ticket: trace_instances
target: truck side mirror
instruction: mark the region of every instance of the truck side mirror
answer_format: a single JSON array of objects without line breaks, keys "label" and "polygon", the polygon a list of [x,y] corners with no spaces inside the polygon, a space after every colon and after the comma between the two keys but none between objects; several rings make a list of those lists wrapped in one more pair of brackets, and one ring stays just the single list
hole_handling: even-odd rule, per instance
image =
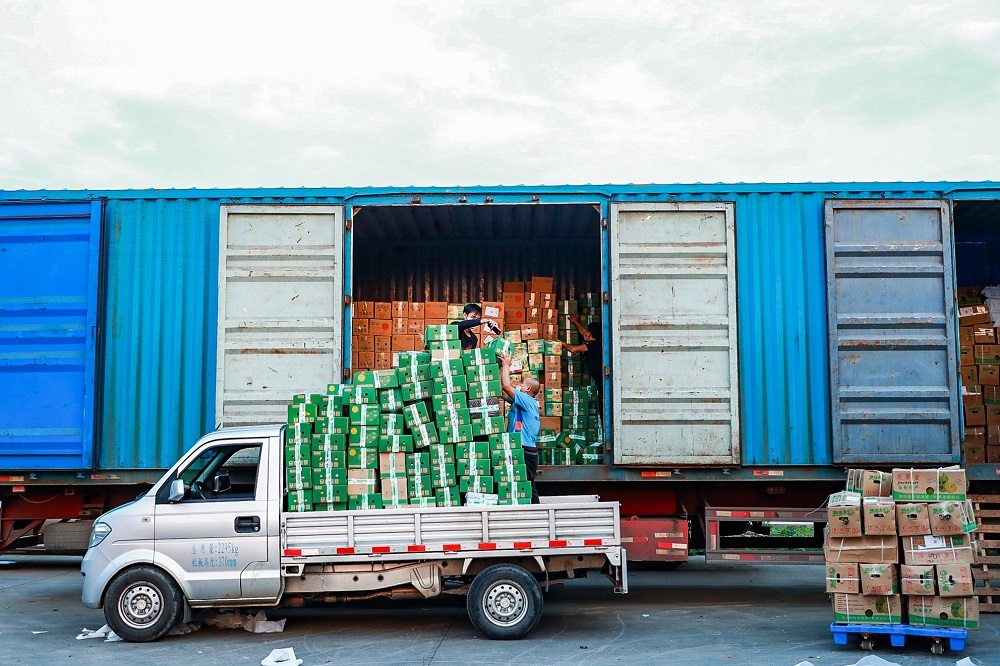
[{"label": "truck side mirror", "polygon": [[184,480],[177,478],[170,482],[168,498],[168,503],[175,503],[183,499],[185,492]]}]

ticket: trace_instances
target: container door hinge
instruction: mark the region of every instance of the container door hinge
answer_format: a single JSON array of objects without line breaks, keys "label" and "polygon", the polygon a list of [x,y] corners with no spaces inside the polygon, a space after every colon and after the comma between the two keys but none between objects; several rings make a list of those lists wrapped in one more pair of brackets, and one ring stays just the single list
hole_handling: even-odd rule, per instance
[{"label": "container door hinge", "polygon": [[603,374],[604,378],[610,378],[611,376],[611,367],[606,365],[604,366],[603,367]]},{"label": "container door hinge", "polygon": [[610,296],[609,292],[602,292],[602,303],[607,304],[611,303],[610,302]]},{"label": "container door hinge", "polygon": [[608,219],[606,218],[602,218],[601,221],[601,229],[608,229]]},{"label": "container door hinge", "polygon": [[349,232],[350,231],[352,231],[353,223],[352,218],[345,218],[345,230]]},{"label": "container door hinge", "polygon": [[343,367],[343,378],[345,382],[350,382],[353,377],[350,367]]},{"label": "container door hinge", "polygon": [[345,307],[350,307],[352,304],[352,298],[350,294],[345,294],[344,297],[344,303]]}]

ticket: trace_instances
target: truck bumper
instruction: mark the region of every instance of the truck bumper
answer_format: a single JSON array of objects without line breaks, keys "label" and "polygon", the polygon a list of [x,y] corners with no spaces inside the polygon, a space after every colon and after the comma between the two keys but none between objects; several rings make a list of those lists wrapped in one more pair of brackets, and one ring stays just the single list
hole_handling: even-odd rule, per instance
[{"label": "truck bumper", "polygon": [[84,577],[84,581],[82,593],[82,604],[88,608],[101,608],[103,592],[108,582],[116,572],[117,568],[101,547],[88,548],[81,565],[81,572]]}]

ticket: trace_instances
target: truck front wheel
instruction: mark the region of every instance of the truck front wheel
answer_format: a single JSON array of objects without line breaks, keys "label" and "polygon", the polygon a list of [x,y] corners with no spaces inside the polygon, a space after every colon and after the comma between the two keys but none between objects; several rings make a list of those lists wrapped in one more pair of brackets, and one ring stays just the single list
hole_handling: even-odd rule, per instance
[{"label": "truck front wheel", "polygon": [[517,639],[528,633],[539,621],[543,608],[542,592],[536,579],[522,567],[509,564],[496,564],[487,568],[475,577],[470,586],[467,601],[467,609],[471,622],[481,632],[491,639]]},{"label": "truck front wheel", "polygon": [[114,578],[108,587],[104,603],[105,618],[109,627],[124,640],[131,642],[146,642],[158,640],[176,626],[183,614],[183,597],[175,582],[161,570],[150,567],[140,566],[125,571]]}]

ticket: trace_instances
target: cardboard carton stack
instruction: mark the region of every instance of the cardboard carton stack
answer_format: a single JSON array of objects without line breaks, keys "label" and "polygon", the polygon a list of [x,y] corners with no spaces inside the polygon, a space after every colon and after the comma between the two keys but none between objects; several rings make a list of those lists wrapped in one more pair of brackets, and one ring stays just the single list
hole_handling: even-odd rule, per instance
[{"label": "cardboard carton stack", "polygon": [[959,344],[963,410],[965,427],[963,441],[966,464],[1000,463],[1000,339],[997,328],[993,327],[991,313],[983,296],[983,287],[963,287],[958,290],[959,310]]},{"label": "cardboard carton stack", "polygon": [[896,624],[978,629],[978,599],[974,596],[971,566],[976,559],[971,533],[977,528],[970,503],[965,496],[966,481],[964,469],[952,467],[939,469],[896,469],[891,472],[849,469],[847,490],[830,495],[824,545],[827,577],[825,590],[832,594],[835,623]]},{"label": "cardboard carton stack", "polygon": [[356,371],[353,385],[330,385],[325,395],[296,395],[288,409],[285,450],[288,511],[396,508],[410,506],[458,506],[474,494],[477,503],[521,504],[530,502],[531,494],[519,434],[507,434],[500,406],[500,372],[494,347],[461,351],[457,326],[431,325],[424,332],[430,351],[400,351],[396,356],[397,368]]}]

